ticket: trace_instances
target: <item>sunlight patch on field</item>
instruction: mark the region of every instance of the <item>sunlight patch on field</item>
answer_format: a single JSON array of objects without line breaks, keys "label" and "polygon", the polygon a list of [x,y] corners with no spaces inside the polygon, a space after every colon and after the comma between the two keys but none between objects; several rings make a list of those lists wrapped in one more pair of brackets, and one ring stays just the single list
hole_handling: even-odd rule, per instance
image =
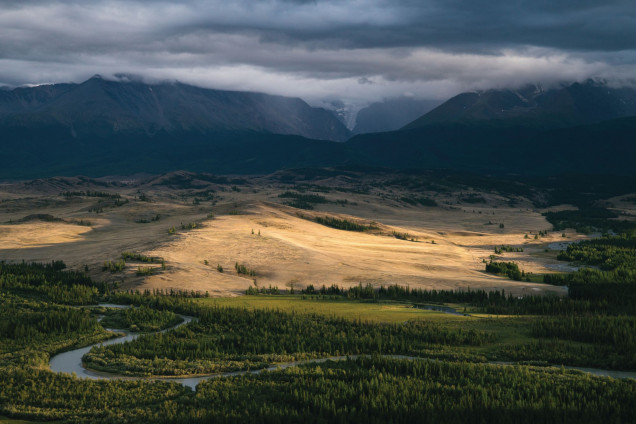
[{"label": "sunlight patch on field", "polygon": [[309,314],[316,314],[356,320],[375,322],[405,322],[411,320],[458,321],[472,320],[471,317],[452,315],[439,312],[414,308],[411,303],[398,303],[351,301],[345,299],[325,300],[310,296],[290,296],[282,295],[280,296],[245,296],[229,298],[213,298],[197,299],[197,301],[207,305],[213,305],[237,307],[242,307],[250,309],[266,309]]},{"label": "sunlight patch on field", "polygon": [[34,222],[32,223],[5,225],[0,225],[0,249],[22,249],[47,246],[65,243],[72,243],[83,239],[84,234],[91,231],[91,227],[64,223]]},{"label": "sunlight patch on field", "polygon": [[[169,272],[147,279],[145,283],[150,288],[161,287],[168,280],[177,281],[189,289],[208,291],[215,296],[235,295],[245,291],[256,280],[257,287],[301,288],[311,284],[317,287],[334,284],[346,287],[369,283],[375,286],[395,284],[419,288],[452,290],[472,288],[522,293],[550,291],[559,292],[563,289],[535,283],[517,282],[485,273],[482,260],[490,255],[491,247],[486,248],[485,243],[495,243],[502,236],[496,234],[487,236],[442,234],[423,229],[407,229],[416,241],[401,240],[391,235],[391,231],[407,231],[400,227],[384,227],[384,232],[353,232],[326,227],[310,220],[296,216],[290,208],[278,208],[271,205],[258,203],[251,205],[242,215],[224,215],[205,222],[204,227],[181,234],[148,254],[163,257],[172,267]],[[236,262],[256,271],[256,276],[237,275],[234,269]],[[215,270],[218,264],[224,268],[223,274]],[[522,241],[523,235],[507,235]],[[478,237],[483,244],[472,245]]]}]

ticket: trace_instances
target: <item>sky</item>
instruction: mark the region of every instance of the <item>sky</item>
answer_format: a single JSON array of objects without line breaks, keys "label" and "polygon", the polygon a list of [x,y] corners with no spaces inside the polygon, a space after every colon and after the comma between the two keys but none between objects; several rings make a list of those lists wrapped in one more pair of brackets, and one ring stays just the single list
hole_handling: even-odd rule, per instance
[{"label": "sky", "polygon": [[634,84],[636,73],[636,3],[632,0],[334,0],[323,1],[283,0],[226,1],[202,0],[163,1],[61,0],[0,0],[0,85],[13,86],[44,83],[81,82],[98,73],[107,78],[141,78],[150,82],[172,80],[212,88],[254,91],[301,97],[316,106],[341,101],[353,108],[386,98],[405,96],[441,100],[467,90],[510,87],[531,83],[550,85],[598,77],[616,85]]}]

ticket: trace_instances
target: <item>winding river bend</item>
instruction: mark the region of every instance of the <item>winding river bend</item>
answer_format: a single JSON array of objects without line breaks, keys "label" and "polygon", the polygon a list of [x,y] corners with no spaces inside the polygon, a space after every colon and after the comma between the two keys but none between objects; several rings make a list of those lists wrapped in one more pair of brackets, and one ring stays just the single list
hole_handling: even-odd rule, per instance
[{"label": "winding river bend", "polygon": [[[84,367],[81,358],[95,346],[106,346],[134,340],[143,334],[114,329],[106,329],[126,334],[125,335],[100,342],[84,347],[60,353],[51,357],[49,365],[52,372],[74,374],[78,377],[92,379],[154,380],[177,382],[194,390],[200,381],[214,378],[227,377],[251,374],[258,374],[264,371],[273,371],[310,363],[323,363],[329,361],[339,361],[361,357],[366,355],[337,356],[277,364],[264,369],[237,371],[201,376],[181,378],[175,377],[142,377],[124,376],[116,374],[92,370]],[[636,372],[574,367],[564,366],[565,369],[577,370],[598,376],[617,378],[627,378],[636,379]],[[196,318],[180,315],[184,319],[181,323],[156,333],[161,333],[172,330],[187,324]],[[423,358],[401,355],[382,355],[388,358],[412,360],[428,360]],[[99,306],[114,308],[127,308],[127,305],[101,304]],[[488,366],[509,366],[513,363],[491,362]]]}]

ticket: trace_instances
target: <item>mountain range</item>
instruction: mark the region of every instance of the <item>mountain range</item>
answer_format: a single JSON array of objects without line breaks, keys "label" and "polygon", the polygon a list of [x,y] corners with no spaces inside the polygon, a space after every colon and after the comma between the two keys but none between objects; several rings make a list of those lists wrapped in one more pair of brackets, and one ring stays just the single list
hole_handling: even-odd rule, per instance
[{"label": "mountain range", "polygon": [[[256,93],[209,90],[178,83],[150,85],[139,82],[110,81],[95,77],[81,84],[61,84],[0,90],[0,179],[16,179],[64,175],[128,175],[140,172],[159,173],[180,169],[221,174],[258,174],[299,167],[366,166],[400,169],[445,169],[478,172],[553,175],[571,172],[636,176],[636,89],[613,88],[593,80],[544,90],[539,86],[465,93],[454,97],[395,131],[350,135],[345,126],[328,110],[310,107],[303,100]],[[389,113],[391,102],[371,108],[376,121]]]},{"label": "mountain range", "polygon": [[498,126],[498,127],[523,126],[541,128],[553,128],[596,123],[606,120],[636,115],[636,91],[632,88],[612,88],[603,83],[590,80],[583,83],[575,83],[557,88],[545,89],[537,85],[528,85],[517,90],[507,89],[462,93],[450,99],[402,128],[407,130],[438,124],[464,124]]},{"label": "mountain range", "polygon": [[58,126],[67,129],[73,137],[139,134],[150,136],[162,131],[173,133],[203,133],[237,131],[251,131],[279,134],[293,134],[320,140],[344,141],[351,135],[346,127],[327,110],[311,107],[301,99],[257,93],[206,89],[179,83],[146,84],[141,82],[126,82],[106,80],[97,75],[80,84],[59,84],[17,88],[10,91],[0,91],[0,125],[21,128],[35,128],[39,126]]}]

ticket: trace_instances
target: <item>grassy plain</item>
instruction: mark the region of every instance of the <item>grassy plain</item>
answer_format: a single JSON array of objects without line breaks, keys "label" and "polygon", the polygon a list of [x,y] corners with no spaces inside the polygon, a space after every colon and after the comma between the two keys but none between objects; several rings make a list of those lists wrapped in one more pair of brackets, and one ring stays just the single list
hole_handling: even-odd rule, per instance
[{"label": "grassy plain", "polygon": [[484,331],[496,334],[496,341],[477,348],[473,347],[468,348],[454,347],[453,350],[469,350],[475,353],[485,354],[497,352],[502,346],[524,344],[532,340],[529,327],[536,316],[510,316],[482,314],[474,314],[470,312],[471,306],[463,304],[446,304],[462,314],[466,307],[467,315],[456,315],[430,310],[416,308],[412,302],[350,300],[332,296],[325,297],[304,295],[279,295],[261,296],[245,296],[226,298],[204,298],[194,300],[202,305],[272,310],[302,314],[315,314],[358,321],[397,323],[415,320],[433,322],[445,328]]},{"label": "grassy plain", "polygon": [[440,312],[415,308],[412,303],[402,302],[378,302],[352,301],[340,298],[320,299],[316,296],[288,295],[278,295],[276,296],[244,296],[227,298],[209,298],[195,299],[202,304],[244,308],[251,309],[265,309],[307,314],[317,314],[355,320],[374,322],[404,322],[409,320],[464,321],[472,319],[471,317],[452,315]]},{"label": "grassy plain", "polygon": [[[175,173],[155,178],[123,179],[114,182],[81,178],[56,178],[25,183],[4,184],[0,186],[0,259],[11,261],[48,261],[59,258],[75,269],[86,269],[94,280],[113,282],[126,289],[166,289],[206,291],[212,296],[237,296],[255,284],[260,287],[277,286],[284,289],[336,284],[344,287],[369,283],[375,286],[397,284],[429,289],[466,289],[504,290],[519,295],[550,292],[563,295],[565,289],[533,282],[516,282],[484,272],[484,261],[494,254],[494,246],[507,245],[523,248],[523,252],[497,254],[496,260],[516,261],[523,270],[537,274],[562,270],[565,264],[556,260],[556,251],[548,248],[552,243],[573,241],[586,237],[572,232],[548,232],[540,236],[550,225],[529,198],[462,186],[421,189],[411,189],[390,181],[390,175],[368,180],[366,176],[313,178],[307,185],[300,176],[289,182],[278,175],[236,180],[183,173]],[[117,261],[124,250],[164,258],[166,267],[129,260],[121,273],[103,270],[104,261]],[[313,220],[326,215],[367,225],[373,223],[378,229],[362,232],[344,231],[321,225]],[[286,206],[290,199],[281,196],[288,192],[321,196],[324,202],[313,204],[312,211]],[[121,196],[117,199],[80,194],[88,189]],[[256,272],[256,276],[239,275],[234,268],[236,262]],[[438,206],[424,206],[411,201],[424,196],[435,201]],[[479,199],[478,203],[466,202],[468,193]],[[141,267],[153,268],[145,276],[138,272]]]},{"label": "grassy plain", "polygon": [[34,424],[41,423],[41,421],[30,421],[17,419],[13,419],[2,416],[0,416],[0,424]]}]

